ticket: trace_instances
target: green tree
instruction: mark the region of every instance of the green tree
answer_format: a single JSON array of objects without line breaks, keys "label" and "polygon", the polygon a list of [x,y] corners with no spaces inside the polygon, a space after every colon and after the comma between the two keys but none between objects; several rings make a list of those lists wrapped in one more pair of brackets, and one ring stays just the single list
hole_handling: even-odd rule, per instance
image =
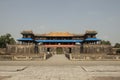
[{"label": "green tree", "polygon": [[12,34],[7,33],[7,34],[0,36],[0,48],[5,48],[6,46],[6,44],[15,44],[16,43],[14,39],[11,35]]},{"label": "green tree", "polygon": [[120,48],[120,43],[116,43],[114,47],[116,48]]},{"label": "green tree", "polygon": [[107,45],[111,45],[111,43],[112,42],[103,40],[102,39],[101,44]]},{"label": "green tree", "polygon": [[114,48],[117,48],[116,53],[119,54],[120,54],[120,43],[116,43],[114,46]]}]

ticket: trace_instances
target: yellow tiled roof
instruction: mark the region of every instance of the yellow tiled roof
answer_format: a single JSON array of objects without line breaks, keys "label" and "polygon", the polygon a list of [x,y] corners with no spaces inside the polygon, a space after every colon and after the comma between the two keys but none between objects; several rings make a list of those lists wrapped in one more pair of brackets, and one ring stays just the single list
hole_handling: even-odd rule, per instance
[{"label": "yellow tiled roof", "polygon": [[74,35],[68,32],[51,32],[49,33],[44,35],[47,36],[72,36]]}]

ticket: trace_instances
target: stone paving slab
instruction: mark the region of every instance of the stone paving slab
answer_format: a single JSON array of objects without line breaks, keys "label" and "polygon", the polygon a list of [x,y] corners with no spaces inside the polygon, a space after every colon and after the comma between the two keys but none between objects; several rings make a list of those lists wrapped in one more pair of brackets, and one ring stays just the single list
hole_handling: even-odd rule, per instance
[{"label": "stone paving slab", "polygon": [[101,76],[97,77],[95,76],[90,79],[88,80],[120,80],[120,77],[118,77],[106,76],[102,77],[104,76],[100,77]]},{"label": "stone paving slab", "polygon": [[0,72],[10,72],[21,71],[25,69],[27,67],[25,66],[0,66]]},{"label": "stone paving slab", "polygon": [[[109,69],[116,68],[114,69],[115,71],[119,70],[119,68],[115,66],[100,66],[101,69],[102,67],[102,71],[97,70],[100,68],[97,66],[92,66],[88,67],[84,66],[30,66],[25,69],[21,71],[13,72],[5,72],[7,71],[3,72],[3,71],[1,72],[0,70],[0,75],[3,76],[11,76],[8,78],[3,79],[6,80],[98,80],[102,79],[100,80],[105,80],[104,77],[109,79],[110,80],[109,77],[114,77],[114,80],[120,80],[120,72],[116,72],[110,71],[112,72],[103,71],[106,70],[108,67]],[[85,70],[83,69],[84,67],[85,69]],[[14,65],[13,68],[15,67]],[[12,66],[11,67],[12,69]],[[95,70],[97,71],[94,71]]]},{"label": "stone paving slab", "polygon": [[[99,62],[93,61],[92,62],[86,61],[88,62],[80,61],[76,62],[74,61],[70,61],[63,55],[56,55],[51,58],[45,61],[24,61],[16,62],[18,61],[10,62],[1,62],[0,65],[0,73],[1,77],[6,76],[10,76],[2,80],[101,80],[99,79],[104,80],[104,77],[108,77],[108,78],[109,80],[113,79],[111,77],[115,77],[115,80],[120,80],[120,70],[119,65],[120,67],[120,62],[111,62],[97,61]],[[8,66],[10,65],[15,65],[13,66]],[[22,66],[17,66],[19,65],[24,65]],[[111,79],[109,79],[110,76]],[[4,65],[6,66],[3,66]],[[24,66],[25,65],[27,66]]]},{"label": "stone paving slab", "polygon": [[120,72],[120,66],[84,66],[84,69],[88,72]]},{"label": "stone paving slab", "polygon": [[19,80],[17,79],[22,80],[24,79],[25,80],[79,80],[80,78],[80,76],[87,76],[81,72],[83,72],[83,70],[79,67],[52,67],[48,66],[50,67],[30,67],[16,75],[17,76],[14,76],[8,80]]}]

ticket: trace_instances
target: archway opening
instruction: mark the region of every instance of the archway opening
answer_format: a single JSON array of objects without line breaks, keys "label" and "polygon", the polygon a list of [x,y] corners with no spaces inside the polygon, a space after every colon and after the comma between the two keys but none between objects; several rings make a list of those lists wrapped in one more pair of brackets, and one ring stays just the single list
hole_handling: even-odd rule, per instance
[{"label": "archway opening", "polygon": [[63,54],[63,48],[61,47],[57,47],[56,49],[56,53],[59,54]]}]

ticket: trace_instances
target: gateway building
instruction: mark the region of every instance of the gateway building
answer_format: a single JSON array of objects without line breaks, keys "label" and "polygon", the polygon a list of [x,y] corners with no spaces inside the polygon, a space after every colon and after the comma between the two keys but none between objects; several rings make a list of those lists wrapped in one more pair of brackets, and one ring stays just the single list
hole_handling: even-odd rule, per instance
[{"label": "gateway building", "polygon": [[67,32],[53,32],[42,34],[35,34],[31,31],[22,31],[21,34],[22,34],[22,38],[16,39],[20,42],[18,43],[24,46],[27,45],[34,45],[32,46],[33,48],[30,53],[49,53],[56,54],[73,53],[102,53],[108,51],[105,48],[106,46],[101,45],[100,41],[101,41],[100,39],[96,37],[97,33],[96,31],[87,31],[83,34],[75,34]]}]

